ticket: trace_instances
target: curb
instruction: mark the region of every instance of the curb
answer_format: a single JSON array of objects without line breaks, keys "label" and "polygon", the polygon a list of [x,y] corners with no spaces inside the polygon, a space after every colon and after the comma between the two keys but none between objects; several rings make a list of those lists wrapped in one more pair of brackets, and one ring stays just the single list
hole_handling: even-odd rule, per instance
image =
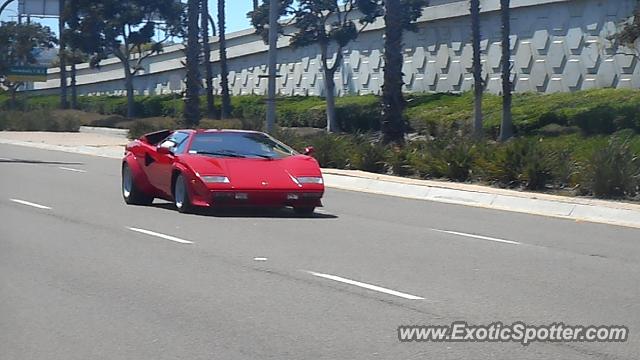
[{"label": "curb", "polygon": [[100,135],[120,137],[127,138],[129,131],[128,129],[108,128],[104,127],[100,127],[80,126],[79,131],[81,133],[100,134]]},{"label": "curb", "polygon": [[[322,169],[326,186],[331,188],[398,197],[417,200],[422,200],[531,214],[572,220],[640,228],[640,205],[602,200],[564,197],[555,195],[532,193],[492,188],[486,186],[411,179],[350,170]],[[14,140],[0,139],[0,144],[14,145],[118,159],[123,156],[123,146],[65,146]]]},{"label": "curb", "polygon": [[630,227],[640,228],[640,205],[599,200],[572,198],[553,195],[522,192],[510,190],[496,189],[475,185],[408,179],[356,171],[329,169],[322,169],[327,187],[420,200],[433,201],[452,204],[524,213],[581,221],[601,223]]}]

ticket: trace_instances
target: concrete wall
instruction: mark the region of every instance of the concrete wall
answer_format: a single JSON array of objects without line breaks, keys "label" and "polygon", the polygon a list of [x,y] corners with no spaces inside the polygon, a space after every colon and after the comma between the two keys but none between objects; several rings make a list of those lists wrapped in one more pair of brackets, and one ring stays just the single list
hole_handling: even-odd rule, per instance
[{"label": "concrete wall", "polygon": [[[514,85],[517,92],[543,92],[570,91],[599,87],[640,87],[640,69],[634,56],[617,53],[625,49],[616,49],[608,38],[617,31],[617,23],[631,15],[636,2],[632,0],[512,0],[512,34],[511,38]],[[470,90],[472,84],[471,67],[470,20],[468,16],[468,1],[434,0],[420,20],[418,32],[405,34],[405,61],[404,68],[406,92],[434,91],[443,92]],[[378,94],[381,90],[384,66],[382,28],[384,24],[380,21],[368,28],[345,52],[344,63],[336,77],[338,94]],[[250,29],[228,35],[230,86],[234,94],[265,94],[268,81],[258,76],[266,74],[266,46]],[[284,95],[322,95],[324,90],[318,48],[314,46],[298,49],[288,48],[288,38],[282,38],[280,42],[278,91]],[[140,94],[159,94],[184,90],[184,70],[181,62],[185,60],[181,44],[166,48],[164,53],[149,58],[144,64],[144,69],[135,80],[136,91]],[[499,65],[501,56],[500,33],[499,0],[483,0],[481,21],[483,60],[483,73],[486,77],[487,91],[497,93],[501,90]],[[80,66],[78,81],[80,94],[124,94],[123,71],[117,60],[111,59],[103,62],[100,69],[92,69],[85,65]],[[59,86],[58,71],[52,68],[49,82],[34,84],[33,89],[40,93],[52,93]],[[212,56],[216,72],[218,59],[217,41],[214,37]]]}]

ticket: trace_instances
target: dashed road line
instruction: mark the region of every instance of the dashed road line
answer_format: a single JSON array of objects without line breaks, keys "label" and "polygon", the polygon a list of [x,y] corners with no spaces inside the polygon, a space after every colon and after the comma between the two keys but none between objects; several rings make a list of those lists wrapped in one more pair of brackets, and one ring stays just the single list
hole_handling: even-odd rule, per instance
[{"label": "dashed road line", "polygon": [[49,210],[53,209],[50,207],[23,200],[15,199],[10,199],[12,202],[28,206],[40,209]]},{"label": "dashed road line", "polygon": [[59,167],[59,169],[67,171],[75,172],[80,173],[86,173],[87,171],[85,170],[77,169],[66,167]]},{"label": "dashed road line", "polygon": [[430,229],[433,231],[454,235],[466,237],[483,240],[496,242],[508,244],[513,245],[522,245],[522,243],[515,241],[508,240],[491,237],[473,234],[445,230],[435,229]]},{"label": "dashed road line", "polygon": [[147,235],[156,237],[175,242],[183,244],[193,244],[193,242],[168,235],[159,233],[153,231],[137,228],[131,227],[127,227],[129,230]]},{"label": "dashed road line", "polygon": [[393,290],[374,285],[361,282],[341,277],[334,275],[326,274],[310,271],[304,271],[311,275],[347,284],[383,293],[411,300],[424,300],[424,298],[417,296]]}]

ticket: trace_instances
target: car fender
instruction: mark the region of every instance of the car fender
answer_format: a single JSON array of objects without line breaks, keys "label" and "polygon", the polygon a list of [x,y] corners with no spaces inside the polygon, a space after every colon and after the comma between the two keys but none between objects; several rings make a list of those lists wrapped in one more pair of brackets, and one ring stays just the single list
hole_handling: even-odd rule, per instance
[{"label": "car fender", "polygon": [[173,188],[178,174],[183,175],[187,181],[187,191],[192,204],[195,206],[206,207],[210,206],[208,196],[209,196],[209,192],[205,184],[200,180],[195,171],[185,164],[180,162],[176,162],[173,167],[172,174],[172,190]]},{"label": "car fender", "polygon": [[135,184],[140,190],[149,195],[153,195],[157,192],[155,188],[150,183],[147,176],[141,167],[135,155],[130,153],[123,159],[123,166],[125,162],[131,171]]}]

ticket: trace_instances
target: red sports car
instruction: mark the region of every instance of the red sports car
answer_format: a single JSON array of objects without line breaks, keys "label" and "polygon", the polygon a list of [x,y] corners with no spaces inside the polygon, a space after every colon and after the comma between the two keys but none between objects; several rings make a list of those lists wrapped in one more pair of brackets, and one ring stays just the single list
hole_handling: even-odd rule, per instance
[{"label": "red sports car", "polygon": [[222,130],[179,130],[175,131],[163,131],[147,134],[127,145],[122,165],[122,192],[126,204],[147,205],[157,198],[173,201],[180,212],[189,212],[202,207],[222,207],[245,206],[270,207],[292,207],[299,214],[311,214],[320,205],[324,190],[323,178],[317,161],[308,155],[314,150],[308,147],[303,155],[265,133],[250,131]]}]

